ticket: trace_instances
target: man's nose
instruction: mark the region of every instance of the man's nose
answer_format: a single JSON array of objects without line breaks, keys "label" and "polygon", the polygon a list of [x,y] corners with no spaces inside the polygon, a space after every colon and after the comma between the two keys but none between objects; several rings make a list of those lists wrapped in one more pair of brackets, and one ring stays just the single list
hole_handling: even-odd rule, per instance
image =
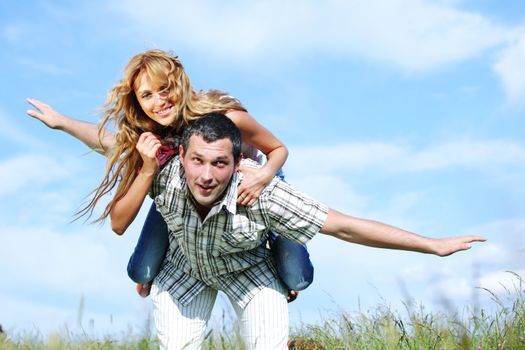
[{"label": "man's nose", "polygon": [[211,181],[213,178],[212,173],[212,169],[211,165],[205,165],[202,167],[201,178],[204,181]]}]

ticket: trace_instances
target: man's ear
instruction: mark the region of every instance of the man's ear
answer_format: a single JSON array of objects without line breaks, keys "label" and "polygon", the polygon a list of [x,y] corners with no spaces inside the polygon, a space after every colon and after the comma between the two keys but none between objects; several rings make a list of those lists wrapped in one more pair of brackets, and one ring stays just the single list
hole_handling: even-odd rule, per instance
[{"label": "man's ear", "polygon": [[235,164],[234,172],[235,171],[239,171],[239,170],[241,163],[242,159],[244,159],[244,157],[242,153],[241,154],[239,158]]},{"label": "man's ear", "polygon": [[180,144],[179,147],[179,154],[181,161],[184,157],[184,149],[182,144]]}]

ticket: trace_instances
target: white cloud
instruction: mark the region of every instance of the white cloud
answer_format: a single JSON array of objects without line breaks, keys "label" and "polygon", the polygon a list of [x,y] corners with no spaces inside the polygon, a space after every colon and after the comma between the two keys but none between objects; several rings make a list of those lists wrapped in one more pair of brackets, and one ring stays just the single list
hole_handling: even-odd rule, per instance
[{"label": "white cloud", "polygon": [[467,299],[472,296],[475,291],[475,286],[465,278],[460,276],[456,276],[451,278],[439,280],[438,282],[432,284],[427,288],[427,292],[430,297],[438,302],[448,301],[453,300],[462,300]]},{"label": "white cloud", "polygon": [[66,324],[71,328],[77,323],[79,299],[83,295],[86,301],[84,321],[94,320],[95,329],[105,331],[125,331],[129,325],[139,325],[139,331],[143,331],[147,313],[144,309],[144,304],[149,305],[150,301],[139,297],[135,291],[135,284],[127,277],[126,266],[149,206],[145,204],[145,210],[141,211],[124,236],[118,236],[111,232],[108,226],[70,224],[63,218],[37,225],[29,223],[46,221],[47,209],[29,212],[31,217],[22,224],[14,223],[12,216],[6,218],[0,227],[0,267],[6,280],[10,281],[1,292],[0,309],[4,311],[6,318],[2,323],[4,327],[15,327],[16,333],[33,329],[43,332],[56,331]]},{"label": "white cloud", "polygon": [[12,158],[3,160],[0,164],[0,181],[3,185],[0,189],[0,196],[10,195],[19,191],[25,188],[33,188],[37,185],[43,185],[69,178],[73,173],[73,163],[71,158],[57,157],[34,153],[35,154],[23,154]]},{"label": "white cloud", "polygon": [[[515,284],[520,282],[513,274],[504,271],[510,270],[524,276],[525,266],[523,262],[523,239],[521,238],[524,226],[523,220],[509,220],[489,223],[480,226],[467,229],[462,234],[472,232],[484,234],[489,240],[484,243],[476,243],[471,250],[458,253],[446,258],[430,258],[411,255],[400,255],[396,261],[399,271],[389,271],[386,266],[377,271],[378,275],[384,276],[382,284],[388,285],[387,275],[402,280],[409,294],[413,295],[417,302],[422,302],[427,307],[438,309],[453,307],[471,304],[477,308],[476,302],[484,307],[492,305],[491,295],[479,288],[486,288],[499,297],[513,297],[508,293],[514,291]],[[411,264],[411,260],[417,259],[417,264]]]},{"label": "white cloud", "polygon": [[38,149],[39,148],[44,147],[44,143],[39,140],[35,137],[28,137],[27,131],[22,130],[17,122],[16,118],[11,116],[0,107],[0,136],[5,140],[9,140],[15,142],[17,146],[30,146]]},{"label": "white cloud", "polygon": [[308,176],[303,173],[299,173],[286,178],[294,187],[303,191],[312,197],[327,203],[332,207],[349,212],[356,213],[361,212],[363,208],[367,206],[368,202],[368,198],[359,194],[343,179],[336,176],[325,175],[313,176]]},{"label": "white cloud", "polygon": [[2,37],[8,42],[12,43],[16,43],[24,33],[25,32],[25,28],[21,24],[9,23],[2,28]]},{"label": "white cloud", "polygon": [[178,49],[188,48],[213,54],[216,58],[253,65],[262,62],[267,65],[277,62],[296,61],[298,57],[314,54],[359,57],[384,63],[408,71],[424,71],[478,57],[489,50],[501,50],[499,57],[493,68],[500,78],[509,101],[513,103],[521,101],[525,94],[525,70],[522,63],[525,59],[525,36],[520,28],[505,27],[494,23],[488,18],[480,14],[457,9],[458,1],[398,0],[347,1],[329,0],[321,3],[314,1],[280,1],[220,2],[213,0],[181,1],[158,0],[147,4],[136,0],[128,0],[124,3],[115,1],[112,6],[113,10],[125,14],[147,33],[146,40],[161,38],[162,45]]},{"label": "white cloud", "polygon": [[49,63],[44,63],[36,59],[36,60],[32,57],[25,56],[25,57],[16,57],[16,63],[25,68],[36,71],[42,73],[53,75],[58,75],[67,74],[71,72],[62,66],[59,66],[55,64]]},{"label": "white cloud", "polygon": [[[491,266],[495,265],[500,266],[508,266],[512,261],[512,256],[514,252],[510,249],[511,245],[507,244],[506,248],[503,244],[492,243],[489,238],[489,241],[482,244],[474,250],[471,253],[476,261],[478,261],[478,264],[482,262],[484,266]],[[489,237],[494,237],[502,232],[494,231],[496,232],[487,232],[489,235]],[[483,232],[480,232],[481,235],[487,235]]]},{"label": "white cloud", "polygon": [[[77,335],[88,336],[93,339],[108,337],[127,340],[129,336],[140,336],[146,329],[146,324],[150,310],[149,300],[137,298],[129,304],[128,311],[115,313],[111,308],[104,310],[97,310],[90,306],[90,298],[84,298],[84,312],[79,315],[79,307],[81,298],[80,294],[75,299],[61,305],[43,302],[35,299],[30,300],[14,295],[0,293],[0,308],[3,314],[2,325],[6,334],[17,336],[25,334],[29,336],[33,335],[50,336],[57,335],[62,339],[66,336],[73,336]],[[79,316],[83,327],[79,327]]]},{"label": "white cloud", "polygon": [[522,270],[525,269],[525,261],[522,259],[525,252],[525,237],[523,233],[525,232],[525,219],[519,218],[517,219],[499,220],[475,227],[469,228],[468,233],[479,234],[488,237],[488,242],[482,244],[480,248],[473,253],[479,264],[492,267],[495,266],[504,266],[508,269]]},{"label": "white cloud", "polygon": [[522,270],[512,271],[512,273],[505,271],[497,271],[484,276],[480,280],[479,287],[487,290],[496,295],[502,296],[503,295],[508,295],[517,291],[522,291],[523,287],[522,285],[520,289],[520,281],[516,274],[522,278],[525,278],[525,269]]},{"label": "white cloud", "polygon": [[361,170],[376,166],[380,163],[383,167],[401,158],[406,157],[408,151],[402,146],[377,142],[369,142],[365,143],[350,143],[334,145],[319,145],[303,147],[290,147],[290,157],[286,164],[287,171],[294,173],[300,173],[304,172],[305,165],[310,164],[314,159],[317,166],[313,169],[309,168],[310,171],[329,173],[335,170],[345,169],[346,170]]},{"label": "white cloud", "polygon": [[318,52],[333,55],[355,55],[389,63],[407,70],[429,69],[445,64],[475,57],[486,50],[502,43],[507,33],[480,15],[457,10],[447,3],[437,3],[423,0],[327,1],[321,3],[314,1],[278,1],[222,2],[207,0],[174,2],[165,0],[146,3],[134,0],[129,0],[124,4],[115,1],[114,10],[123,11],[143,29],[155,33],[161,32],[172,42],[207,51],[230,60],[241,61],[273,58],[281,61],[305,53]]},{"label": "white cloud", "polygon": [[[0,251],[3,274],[11,280],[17,280],[17,287],[37,285],[39,289],[49,290],[66,294],[79,292],[104,294],[124,288],[123,283],[126,279],[124,270],[121,266],[117,274],[114,262],[115,254],[111,247],[115,245],[110,239],[101,237],[92,237],[97,233],[89,233],[81,234],[73,233],[66,235],[50,229],[27,226],[23,227],[5,227],[0,227]],[[122,275],[117,279],[117,275]]]},{"label": "white cloud", "polygon": [[444,168],[452,166],[481,167],[493,166],[499,164],[512,164],[525,161],[525,147],[518,143],[510,141],[500,140],[461,140],[440,145],[421,151],[415,153],[406,159],[402,167],[406,166],[407,170],[430,170]]},{"label": "white cloud", "polygon": [[514,103],[522,101],[525,97],[525,33],[522,33],[514,42],[504,49],[501,52],[496,63],[493,68],[500,78],[503,84],[504,89],[507,95],[509,102]]},{"label": "white cloud", "polygon": [[472,249],[464,253],[459,253],[451,257],[444,258],[439,265],[425,265],[418,269],[410,268],[402,272],[405,277],[415,276],[419,282],[428,284],[425,293],[432,300],[439,301],[458,301],[472,299],[473,295],[477,295],[483,305],[488,305],[490,301],[490,294],[482,292],[479,288],[488,290],[499,297],[508,296],[513,297],[509,293],[514,292],[519,280],[509,271],[525,277],[525,265],[523,259],[523,253],[525,249],[523,234],[525,227],[525,221],[520,219],[490,222],[477,227],[470,228],[463,233],[467,234],[472,233],[481,234],[488,238],[487,242],[474,244]]},{"label": "white cloud", "polygon": [[525,163],[525,146],[517,142],[502,140],[461,140],[428,147],[420,150],[412,149],[404,145],[375,142],[363,143],[353,143],[334,145],[322,145],[309,147],[291,148],[290,158],[285,167],[292,173],[300,173],[305,164],[309,164],[313,158],[316,162],[316,168],[308,171],[327,173],[339,170],[356,171],[377,168],[390,172],[405,172],[437,170],[455,166],[482,168],[489,168],[499,165],[516,165]]}]

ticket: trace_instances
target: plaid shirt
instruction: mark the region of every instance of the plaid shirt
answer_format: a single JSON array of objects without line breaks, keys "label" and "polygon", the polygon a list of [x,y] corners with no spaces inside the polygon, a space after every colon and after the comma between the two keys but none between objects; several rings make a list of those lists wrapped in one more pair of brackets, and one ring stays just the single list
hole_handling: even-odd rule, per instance
[{"label": "plaid shirt", "polygon": [[[236,202],[237,198],[237,187],[241,180],[243,174],[235,172],[223,198],[213,206],[205,219],[201,220],[194,206],[192,197],[187,188],[183,169],[177,155],[159,172],[152,186],[151,194],[155,200],[157,208],[167,223],[169,231],[169,248],[160,271],[156,278],[156,283],[168,290],[174,298],[184,305],[188,303],[207,286],[223,291],[243,309],[256,293],[276,279],[277,273],[269,250],[266,245],[269,229],[287,238],[304,244],[316,234],[324,223],[327,215],[327,207],[296,190],[278,178],[274,178],[261,194],[257,202],[251,206],[238,206]],[[257,166],[255,162],[243,159],[243,164]]]}]

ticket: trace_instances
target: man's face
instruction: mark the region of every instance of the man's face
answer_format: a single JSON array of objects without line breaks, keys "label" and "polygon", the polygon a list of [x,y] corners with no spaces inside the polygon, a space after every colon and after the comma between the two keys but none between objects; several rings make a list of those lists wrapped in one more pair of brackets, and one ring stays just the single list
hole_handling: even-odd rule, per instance
[{"label": "man's face", "polygon": [[223,195],[228,186],[233,173],[239,168],[239,162],[235,163],[232,151],[233,147],[232,142],[227,138],[208,143],[200,136],[193,135],[189,140],[187,150],[183,150],[182,146],[180,146],[180,154],[189,190],[198,204],[206,208],[211,208]]}]

